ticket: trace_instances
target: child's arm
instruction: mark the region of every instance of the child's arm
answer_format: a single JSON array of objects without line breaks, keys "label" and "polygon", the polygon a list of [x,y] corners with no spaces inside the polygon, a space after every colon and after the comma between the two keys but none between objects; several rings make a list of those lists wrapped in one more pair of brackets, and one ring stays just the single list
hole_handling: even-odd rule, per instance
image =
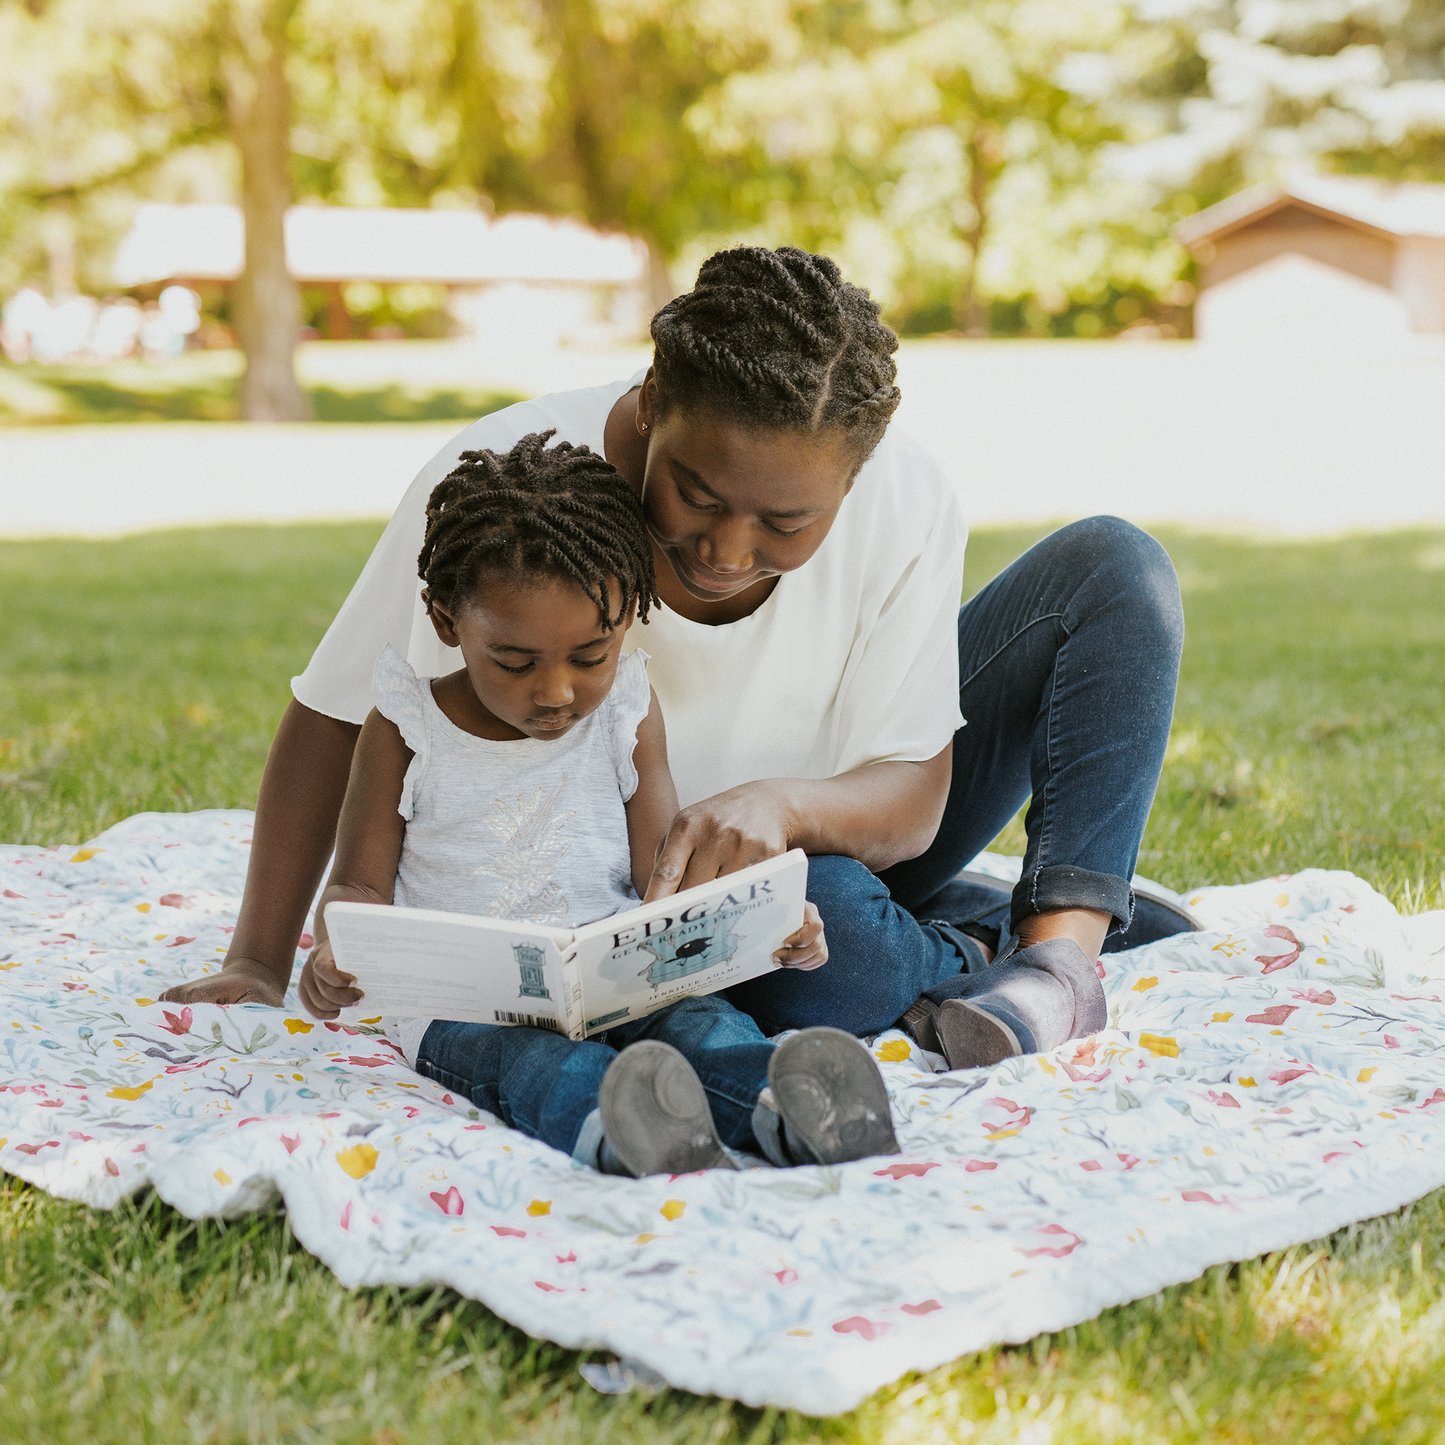
[{"label": "child's arm", "polygon": [[636,789],[625,805],[629,834],[632,879],[639,898],[643,897],[654,866],[657,852],[678,810],[678,799],[668,764],[665,729],[660,705],[654,689],[651,694],[649,711],[638,727],[633,761],[639,779]]},{"label": "child's arm", "polygon": [[373,709],[363,726],[355,752],[338,826],[335,863],[316,911],[314,929],[315,946],[302,972],[298,987],[302,1002],[313,1016],[324,1019],[335,1017],[341,1008],[358,1002],[363,995],[352,986],[355,978],[338,970],[327,935],[324,912],[332,901],[351,901],[391,905],[406,823],[397,811],[406,772],[412,756],[395,724]]},{"label": "child's arm", "polygon": [[[677,796],[667,760],[665,729],[658,699],[653,691],[648,715],[639,726],[633,759],[640,780],[632,798],[625,804],[628,822],[633,883],[639,897],[645,897],[659,849],[678,810]],[[803,925],[773,954],[778,966],[811,970],[827,962],[828,952],[822,923],[815,905],[806,901]]]}]

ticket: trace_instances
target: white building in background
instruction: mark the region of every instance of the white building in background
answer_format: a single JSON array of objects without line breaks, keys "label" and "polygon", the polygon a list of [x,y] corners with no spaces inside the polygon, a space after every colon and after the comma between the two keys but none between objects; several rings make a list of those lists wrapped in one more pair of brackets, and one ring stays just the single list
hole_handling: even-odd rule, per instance
[{"label": "white building in background", "polygon": [[[601,233],[576,221],[520,213],[489,217],[475,211],[297,206],[287,212],[285,228],[287,267],[300,284],[325,286],[330,296],[327,335],[350,334],[341,288],[352,281],[378,284],[431,283],[447,288],[449,313],[464,334],[509,345],[608,344],[644,336],[649,318],[646,244],[625,235]],[[114,279],[121,288],[156,283],[233,282],[242,270],[245,229],[240,208],[226,204],[152,204],[141,205],[114,261]]]},{"label": "white building in background", "polygon": [[1282,185],[1262,185],[1235,195],[1176,225],[1174,235],[1193,253],[1200,267],[1194,331],[1203,342],[1400,343],[1411,333],[1445,337],[1445,184],[1392,184],[1358,177],[1300,176]]}]

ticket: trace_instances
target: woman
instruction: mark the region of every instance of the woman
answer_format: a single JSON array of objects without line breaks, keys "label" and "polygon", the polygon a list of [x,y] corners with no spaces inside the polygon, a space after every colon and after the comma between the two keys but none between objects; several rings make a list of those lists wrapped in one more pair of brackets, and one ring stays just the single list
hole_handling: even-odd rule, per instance
[{"label": "woman", "polygon": [[[653,655],[651,676],[669,723],[671,761],[682,807],[659,853],[648,895],[660,896],[798,846],[811,854],[810,891],[832,939],[829,966],[808,975],[781,973],[739,988],[733,999],[769,1030],[828,1022],[860,1034],[885,1028],[910,1010],[919,1037],[945,1046],[955,1067],[1100,1027],[1102,1000],[1093,965],[1111,928],[1127,929],[1134,905],[1129,883],[1167,741],[1182,630],[1177,584],[1164,550],[1139,530],[1107,517],[1072,525],[1041,543],[958,609],[965,535],[952,488],[926,453],[887,425],[897,405],[895,337],[878,319],[878,307],[827,259],[793,249],[740,248],[710,258],[693,289],[657,313],[654,366],[630,381],[522,402],[466,428],[417,477],[303,675],[273,743],[259,796],[252,858],[236,933],[222,973],[172,990],[175,1000],[279,1003],[290,976],[296,938],[326,862],[377,655],[389,643],[423,676],[454,672],[422,609],[415,572],[428,493],[467,449],[507,450],[521,435],[545,430],[602,452],[639,492],[654,545],[662,609],[632,640]],[[1027,855],[994,968],[975,893],[961,899],[952,880],[1031,794]]]}]

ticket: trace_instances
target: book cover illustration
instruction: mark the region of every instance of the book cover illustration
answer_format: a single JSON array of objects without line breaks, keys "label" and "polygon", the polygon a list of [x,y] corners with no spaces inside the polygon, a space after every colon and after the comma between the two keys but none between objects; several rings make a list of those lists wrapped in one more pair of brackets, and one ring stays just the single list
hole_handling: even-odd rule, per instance
[{"label": "book cover illustration", "polygon": [[513,950],[520,976],[519,997],[550,1000],[551,996],[546,984],[544,951],[536,945],[524,943],[513,944]]},{"label": "book cover illustration", "polygon": [[[636,974],[654,988],[731,961],[737,950],[737,941],[732,935],[731,924],[743,909],[735,909],[676,924],[665,932],[646,939],[636,947],[617,951],[625,957],[645,952],[651,957]],[[610,958],[600,971],[608,977],[605,965]]]}]

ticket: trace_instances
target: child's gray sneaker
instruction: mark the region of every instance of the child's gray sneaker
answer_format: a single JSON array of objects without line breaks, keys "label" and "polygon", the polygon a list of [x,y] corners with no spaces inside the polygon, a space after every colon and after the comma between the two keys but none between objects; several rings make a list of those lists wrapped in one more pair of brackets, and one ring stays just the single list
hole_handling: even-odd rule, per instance
[{"label": "child's gray sneaker", "polygon": [[887,1091],[875,1060],[853,1035],[837,1029],[814,1026],[788,1038],[777,1047],[769,1062],[769,1094],[782,1123],[782,1134],[790,1162],[797,1164],[834,1164],[900,1152],[891,1121]]},{"label": "child's gray sneaker", "polygon": [[625,1172],[637,1178],[657,1174],[683,1174],[716,1167],[737,1168],[717,1135],[706,1094],[696,1072],[679,1051],[667,1043],[644,1039],[625,1048],[606,1070],[599,1093],[599,1105],[604,1132],[598,1160],[603,1172]]}]

